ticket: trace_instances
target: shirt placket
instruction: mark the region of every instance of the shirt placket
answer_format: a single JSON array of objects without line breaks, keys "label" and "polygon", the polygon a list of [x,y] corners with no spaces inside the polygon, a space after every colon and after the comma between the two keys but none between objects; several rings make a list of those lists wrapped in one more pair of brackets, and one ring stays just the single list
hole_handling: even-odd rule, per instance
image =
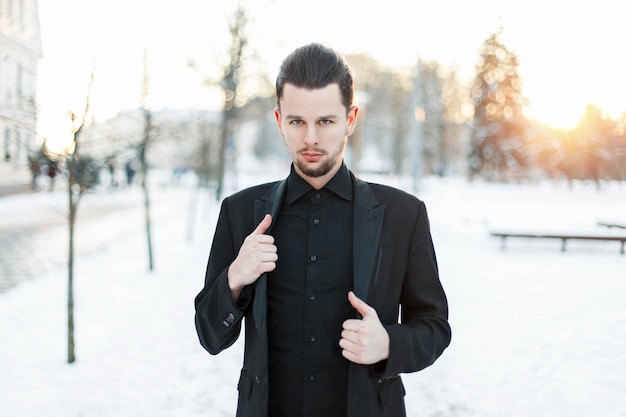
[{"label": "shirt placket", "polygon": [[304,355],[303,372],[304,396],[303,407],[304,415],[309,415],[317,400],[311,393],[317,391],[313,388],[316,381],[315,371],[319,368],[320,356],[320,330],[319,326],[320,316],[318,305],[318,284],[321,277],[321,264],[324,260],[320,258],[324,242],[323,233],[323,212],[324,192],[318,190],[311,192],[308,224],[307,264],[304,297]]}]

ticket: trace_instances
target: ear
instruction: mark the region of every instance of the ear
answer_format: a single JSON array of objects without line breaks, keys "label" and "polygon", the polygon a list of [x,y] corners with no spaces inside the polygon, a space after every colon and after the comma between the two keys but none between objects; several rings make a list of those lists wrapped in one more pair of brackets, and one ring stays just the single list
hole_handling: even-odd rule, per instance
[{"label": "ear", "polygon": [[347,119],[348,123],[347,125],[346,134],[347,136],[351,136],[353,133],[356,126],[357,117],[359,109],[358,106],[354,105],[349,110]]},{"label": "ear", "polygon": [[280,136],[283,137],[284,137],[284,132],[282,126],[282,119],[279,107],[275,107],[274,112],[274,114],[279,132]]}]

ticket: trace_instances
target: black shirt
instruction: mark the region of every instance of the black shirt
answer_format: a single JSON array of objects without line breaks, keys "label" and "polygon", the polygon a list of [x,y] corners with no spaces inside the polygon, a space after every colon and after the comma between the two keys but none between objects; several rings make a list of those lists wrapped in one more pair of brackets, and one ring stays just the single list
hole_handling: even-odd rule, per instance
[{"label": "black shirt", "polygon": [[343,321],[356,316],[347,299],[347,292],[352,289],[352,212],[353,190],[350,174],[344,165],[324,188],[315,190],[292,169],[288,178],[285,198],[272,231],[278,251],[278,262],[275,270],[268,275],[269,394],[269,415],[273,417],[316,416],[346,416],[347,379],[349,362],[341,355],[339,344]]}]

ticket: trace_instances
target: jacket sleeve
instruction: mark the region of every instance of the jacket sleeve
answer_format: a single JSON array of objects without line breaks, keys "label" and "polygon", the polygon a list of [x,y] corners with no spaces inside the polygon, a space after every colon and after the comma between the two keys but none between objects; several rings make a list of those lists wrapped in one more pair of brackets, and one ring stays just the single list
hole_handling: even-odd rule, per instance
[{"label": "jacket sleeve", "polygon": [[400,296],[401,314],[400,324],[385,325],[390,338],[390,352],[388,360],[383,364],[379,364],[375,368],[382,372],[382,377],[392,377],[397,374],[418,371],[432,365],[451,342],[451,330],[448,320],[448,305],[446,296],[440,280],[435,252],[430,231],[430,227],[425,205],[420,201],[410,240],[406,269]]},{"label": "jacket sleeve", "polygon": [[195,298],[195,324],[200,343],[210,354],[216,354],[232,345],[239,337],[243,317],[252,297],[252,287],[246,287],[237,301],[237,303],[233,302],[228,284],[227,274],[228,268],[237,255],[240,244],[239,239],[233,237],[228,207],[228,199],[225,199],[222,204],[215,232],[206,270],[204,287]]}]

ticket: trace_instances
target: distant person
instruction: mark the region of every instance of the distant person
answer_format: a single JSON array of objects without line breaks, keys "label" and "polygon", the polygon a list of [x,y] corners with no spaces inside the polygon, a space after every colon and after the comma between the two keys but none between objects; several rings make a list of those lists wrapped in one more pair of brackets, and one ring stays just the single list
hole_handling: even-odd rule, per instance
[{"label": "distant person", "polygon": [[50,193],[54,190],[55,180],[56,177],[58,172],[57,165],[56,161],[52,160],[48,160],[48,162],[46,166],[46,170],[45,170],[47,175],[50,179],[49,188]]},{"label": "distant person", "polygon": [[110,179],[110,187],[114,189],[117,188],[117,182],[116,175],[115,170],[116,172],[115,159],[112,157],[108,157],[106,160],[106,166],[109,173]]},{"label": "distant person", "polygon": [[31,188],[33,189],[37,189],[38,187],[38,178],[41,172],[41,167],[40,165],[37,157],[32,155],[28,157],[29,163],[29,168],[31,172],[32,179],[31,180]]},{"label": "distant person", "polygon": [[136,173],[136,169],[134,160],[129,160],[126,162],[125,169],[126,177],[127,181],[127,185],[130,186],[132,185],[135,174]]},{"label": "distant person", "polygon": [[201,345],[212,354],[218,354],[237,340],[245,317],[245,350],[238,388],[237,417],[325,416],[330,417],[405,416],[404,389],[400,374],[418,371],[434,363],[451,341],[447,300],[441,284],[425,204],[416,197],[392,187],[365,182],[355,177],[344,163],[343,155],[357,120],[358,107],[353,104],[353,80],[349,67],[335,51],[315,43],[296,49],[283,62],[276,81],[277,106],[274,112],[279,132],[293,161],[287,179],[248,188],[223,200],[208,261],[204,286],[195,299],[195,323]]}]

